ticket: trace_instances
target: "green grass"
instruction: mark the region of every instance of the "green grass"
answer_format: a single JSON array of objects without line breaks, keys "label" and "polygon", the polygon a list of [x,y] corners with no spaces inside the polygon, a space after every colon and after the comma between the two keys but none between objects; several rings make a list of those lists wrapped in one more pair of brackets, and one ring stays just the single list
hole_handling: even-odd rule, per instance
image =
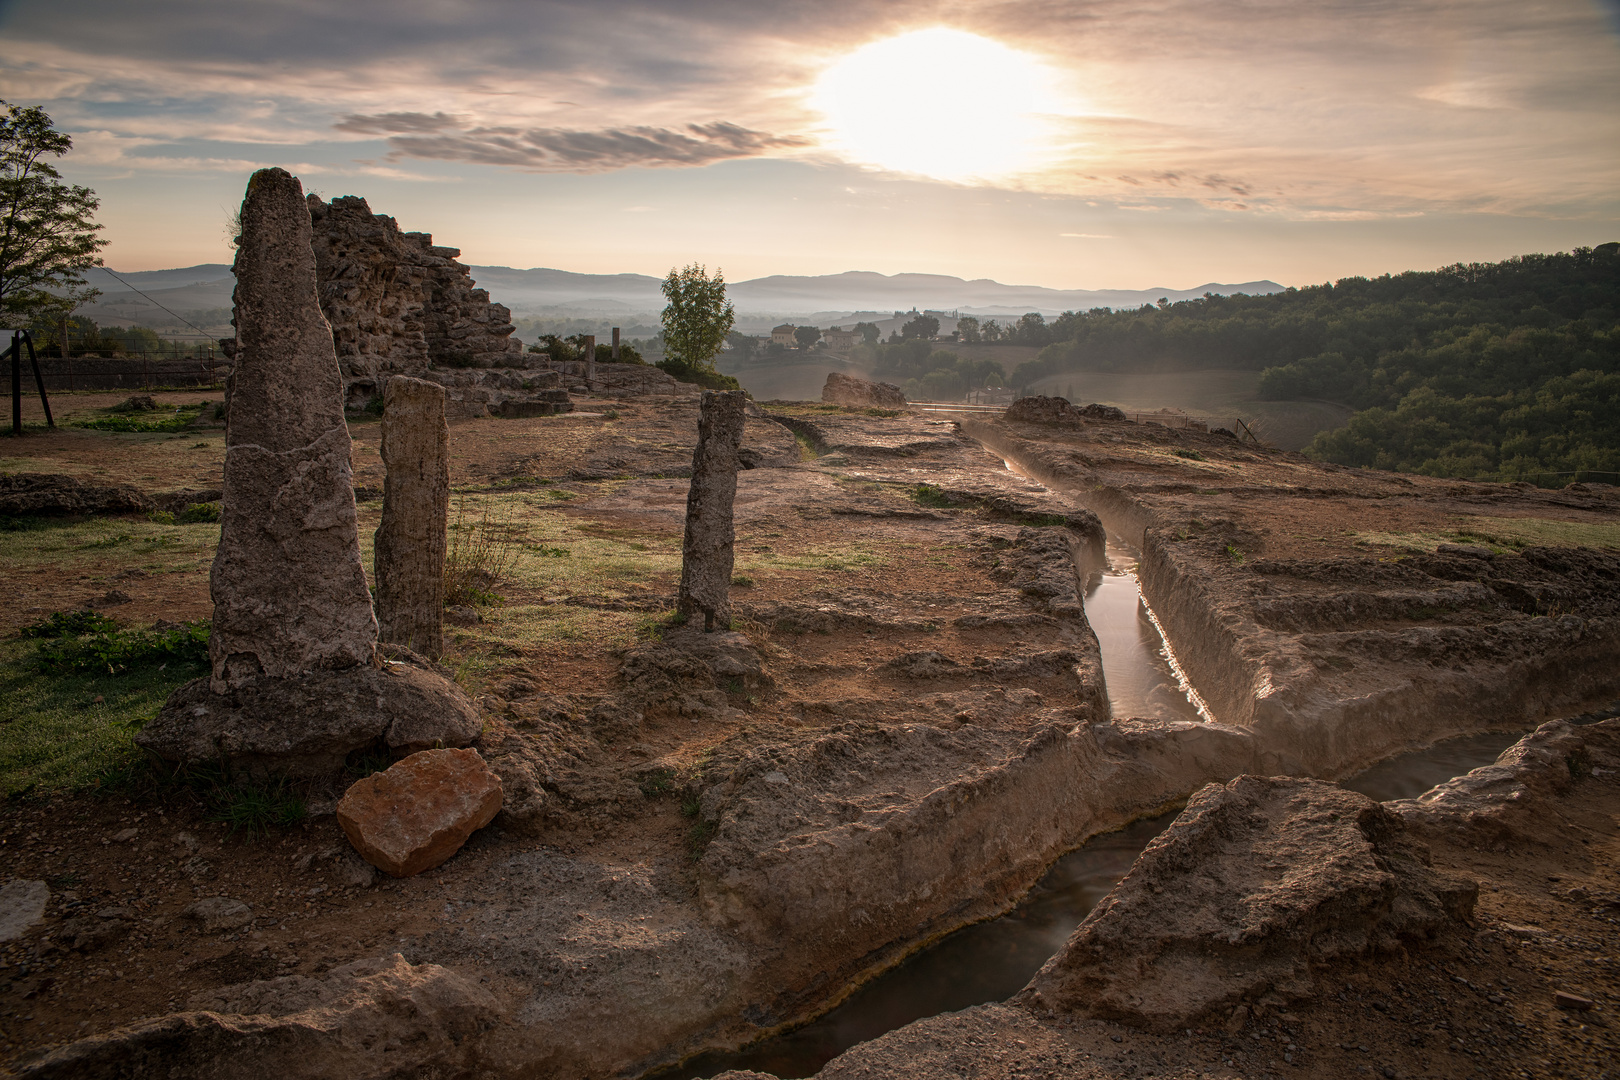
[{"label": "green grass", "polygon": [[1361,531],[1353,534],[1354,541],[1361,545],[1377,545],[1431,553],[1441,544],[1470,544],[1487,546],[1499,554],[1531,546],[1575,546],[1597,548],[1620,549],[1620,524],[1576,522],[1539,518],[1497,518],[1480,516],[1463,518],[1458,528],[1451,530],[1396,532]]},{"label": "green grass", "polygon": [[172,411],[163,407],[150,412],[127,412],[116,409],[102,410],[103,415],[71,421],[69,426],[88,429],[113,432],[177,432],[189,427],[208,403],[201,402],[194,404],[180,406]]},{"label": "green grass", "polygon": [[57,674],[41,673],[34,642],[13,640],[0,644],[0,794],[8,798],[22,793],[93,789],[110,776],[127,771],[142,760],[130,738],[140,725],[152,717],[173,690],[206,672],[206,665],[186,662],[142,666],[119,676],[101,671],[74,671]]},{"label": "green grass", "polygon": [[208,565],[218,540],[219,525],[209,522],[178,524],[136,519],[93,518],[82,520],[48,519],[23,519],[24,527],[0,528],[0,564],[24,573],[47,563],[58,574],[87,572],[94,563],[104,563],[109,554],[116,554],[119,566],[157,573],[197,569]]}]

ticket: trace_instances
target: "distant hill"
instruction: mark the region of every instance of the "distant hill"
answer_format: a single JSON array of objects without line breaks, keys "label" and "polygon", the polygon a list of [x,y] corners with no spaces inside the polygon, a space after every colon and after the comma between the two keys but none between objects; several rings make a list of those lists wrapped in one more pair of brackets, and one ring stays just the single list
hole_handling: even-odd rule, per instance
[{"label": "distant hill", "polygon": [[[1271,280],[1231,284],[1209,283],[1190,289],[1102,290],[1062,290],[927,274],[883,274],[854,271],[825,276],[772,276],[730,283],[727,292],[741,314],[797,317],[819,325],[861,314],[918,308],[992,316],[1016,316],[1033,310],[1048,315],[1100,307],[1133,308],[1165,298],[1173,302],[1203,295],[1270,294],[1284,288]],[[479,285],[519,316],[657,313],[664,305],[659,278],[637,274],[593,275],[546,268],[520,269],[496,266],[473,266],[470,271]],[[142,311],[160,315],[159,310],[128,287],[133,286],[163,306],[182,313],[230,307],[234,281],[228,264],[204,264],[179,269],[110,273],[96,268],[88,272],[89,281],[104,294],[87,314],[101,323],[143,321]]]}]

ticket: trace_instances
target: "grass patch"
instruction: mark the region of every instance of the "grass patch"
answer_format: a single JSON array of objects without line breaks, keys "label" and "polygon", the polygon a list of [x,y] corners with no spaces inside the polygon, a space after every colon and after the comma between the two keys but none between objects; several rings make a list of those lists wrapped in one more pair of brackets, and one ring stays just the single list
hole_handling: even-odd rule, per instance
[{"label": "grass patch", "polygon": [[912,500],[921,506],[938,509],[951,508],[959,505],[949,495],[937,486],[925,484],[921,484],[912,489],[911,496]]},{"label": "grass patch", "polygon": [[1359,531],[1352,535],[1357,545],[1378,545],[1432,554],[1440,544],[1463,544],[1488,546],[1498,555],[1531,546],[1559,546],[1620,549],[1620,524],[1572,522],[1538,518],[1510,518],[1466,517],[1461,527],[1450,530],[1395,532]]},{"label": "grass patch", "polygon": [[70,422],[69,426],[86,429],[114,432],[140,432],[145,433],[182,431],[192,424],[208,403],[201,402],[190,405],[182,405],[172,411],[161,409],[151,413],[135,413],[123,411],[116,408],[101,410],[103,415]]},{"label": "grass patch", "polygon": [[1502,518],[1480,517],[1468,519],[1468,524],[1458,531],[1458,535],[1475,537],[1506,546],[1516,547],[1541,545],[1554,546],[1580,546],[1596,548],[1620,549],[1620,523],[1599,523],[1573,522],[1539,518]]},{"label": "grass patch", "polygon": [[1187,460],[1202,461],[1206,460],[1204,456],[1198,451],[1189,449],[1176,449],[1172,451],[1173,455]]},{"label": "grass patch", "polygon": [[132,740],[133,732],[152,717],[173,690],[206,672],[206,665],[187,661],[137,667],[117,676],[102,669],[42,673],[32,643],[14,640],[0,644],[0,794],[7,798],[30,792],[92,789],[144,763]]},{"label": "grass patch", "polygon": [[801,432],[793,431],[793,436],[799,447],[801,461],[812,461],[818,459],[821,455],[816,449],[814,441],[807,435]]},{"label": "grass patch", "polygon": [[211,559],[218,540],[218,527],[211,523],[169,524],[165,522],[137,519],[88,518],[77,520],[46,519],[46,524],[36,529],[0,530],[0,563],[23,573],[47,564],[54,574],[102,572],[108,568],[108,554],[115,554],[118,567],[139,567],[151,573],[204,568]]},{"label": "grass patch", "polygon": [[109,620],[103,620],[103,625],[82,633],[70,632],[60,633],[38,642],[34,662],[41,673],[60,675],[95,671],[118,675],[144,667],[163,667],[169,664],[190,664],[202,669],[208,661],[209,622],[188,623],[166,630],[121,629]]}]

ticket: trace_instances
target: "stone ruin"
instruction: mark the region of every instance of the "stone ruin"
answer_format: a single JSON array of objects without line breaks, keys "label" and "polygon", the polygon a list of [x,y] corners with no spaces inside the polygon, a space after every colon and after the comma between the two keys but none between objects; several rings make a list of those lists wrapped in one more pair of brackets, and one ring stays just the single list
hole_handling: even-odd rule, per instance
[{"label": "stone ruin", "polygon": [[328,202],[310,194],[308,202],[321,310],[331,326],[347,408],[360,409],[379,396],[390,376],[403,375],[437,382],[444,386],[451,416],[531,417],[572,411],[569,390],[600,391],[622,396],[693,393],[660,369],[643,365],[578,363],[557,365],[537,354],[526,354],[515,337],[509,308],[491,301],[487,291],[476,287],[468,267],[457,261],[460,249],[435,245],[430,234],[402,231],[393,217],[373,213],[365,199],[350,195]]},{"label": "stone ruin", "polygon": [[683,564],[676,609],[692,626],[701,615],[703,631],[729,631],[731,615],[729,591],[734,563],[734,503],[739,466],[739,450],[746,421],[747,394],[742,391],[706,391],[702,394],[697,446],[694,453],[683,544]]},{"label": "stone ruin", "polygon": [[342,387],[332,333],[317,303],[311,217],[298,180],[279,168],[254,173],[242,207],[242,233],[235,262],[238,346],[228,411],[220,541],[209,581],[215,606],[210,643],[211,675],[180,688],[137,736],[138,743],[162,758],[183,764],[224,763],[255,773],[318,776],[338,771],[351,752],[382,746],[396,753],[470,743],[480,731],[480,718],[461,690],[410,649],[379,650],[377,625],[361,559]]},{"label": "stone ruin", "polygon": [[870,381],[836,372],[829,372],[822,393],[822,402],[848,407],[867,408],[901,409],[907,405],[907,399],[898,386],[888,383]]},{"label": "stone ruin", "polygon": [[308,201],[321,309],[331,326],[348,402],[380,391],[380,380],[390,374],[421,376],[432,368],[508,368],[525,366],[520,342],[515,337],[509,309],[490,300],[487,291],[475,287],[469,268],[456,261],[460,249],[434,245],[430,233],[402,232],[392,216],[373,214],[365,199],[348,195],[327,203],[311,194]]}]

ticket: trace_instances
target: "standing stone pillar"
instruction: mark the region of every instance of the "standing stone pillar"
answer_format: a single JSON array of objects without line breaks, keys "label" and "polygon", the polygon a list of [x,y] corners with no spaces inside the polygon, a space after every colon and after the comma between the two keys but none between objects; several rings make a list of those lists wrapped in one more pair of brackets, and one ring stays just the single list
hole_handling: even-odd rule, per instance
[{"label": "standing stone pillar", "polygon": [[444,564],[446,555],[449,490],[448,463],[448,431],[445,409],[446,392],[440,384],[396,375],[385,383],[381,455],[386,469],[382,521],[375,534],[376,608],[380,639],[436,659],[443,651]]},{"label": "standing stone pillar", "polygon": [[368,664],[374,659],[377,630],[359,549],[357,517],[352,485],[350,439],[343,415],[343,391],[331,330],[318,305],[310,214],[299,181],[284,170],[269,167],[251,176],[241,211],[242,230],[235,262],[237,347],[228,412],[220,540],[209,580],[214,609],[210,646],[212,691],[220,695],[261,680]]},{"label": "standing stone pillar", "polygon": [[690,623],[701,613],[704,632],[730,629],[729,590],[734,562],[734,502],[739,464],[738,453],[745,425],[747,394],[742,391],[703,391],[697,445],[694,454],[683,543],[683,562],[677,610]]},{"label": "standing stone pillar", "polygon": [[596,339],[594,335],[587,335],[583,337],[584,344],[585,366],[585,380],[587,387],[594,389]]},{"label": "standing stone pillar", "polygon": [[611,358],[614,363],[618,363],[621,357],[620,352],[620,327],[613,327],[611,331]]}]

